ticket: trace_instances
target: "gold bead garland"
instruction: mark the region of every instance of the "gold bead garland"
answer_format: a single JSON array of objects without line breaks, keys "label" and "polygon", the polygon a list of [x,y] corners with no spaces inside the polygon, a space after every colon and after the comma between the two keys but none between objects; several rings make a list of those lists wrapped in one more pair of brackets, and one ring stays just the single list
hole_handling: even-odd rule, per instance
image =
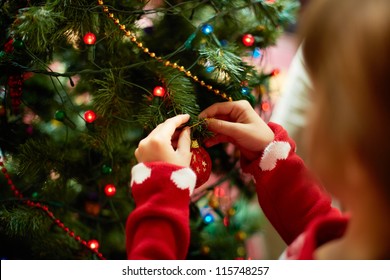
[{"label": "gold bead garland", "polygon": [[142,42],[140,42],[134,33],[126,29],[126,25],[120,24],[120,19],[116,18],[114,14],[110,12],[108,7],[104,5],[104,0],[98,0],[98,5],[102,6],[105,14],[117,25],[118,25],[120,30],[124,32],[125,36],[129,37],[132,42],[140,49],[150,57],[156,60],[161,63],[165,66],[177,69],[182,72],[188,77],[202,86],[206,88],[210,91],[228,101],[232,101],[232,98],[227,96],[227,94],[217,89],[215,89],[210,85],[206,84],[203,80],[201,80],[196,76],[194,75],[188,70],[183,66],[178,65],[177,63],[173,63],[168,60],[164,60],[162,57],[158,56],[153,52],[144,46]]}]

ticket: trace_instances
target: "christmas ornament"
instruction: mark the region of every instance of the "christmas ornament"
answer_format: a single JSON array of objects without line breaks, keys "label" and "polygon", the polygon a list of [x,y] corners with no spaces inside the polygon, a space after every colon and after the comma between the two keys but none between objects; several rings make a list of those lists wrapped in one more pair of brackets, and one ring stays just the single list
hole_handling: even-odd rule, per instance
[{"label": "christmas ornament", "polygon": [[243,241],[247,238],[247,234],[243,231],[239,231],[235,234],[235,238],[239,241]]},{"label": "christmas ornament", "polygon": [[270,74],[270,75],[274,77],[280,74],[280,69],[277,69],[277,68],[273,70]]},{"label": "christmas ornament", "polygon": [[65,112],[61,110],[57,110],[55,113],[54,118],[59,121],[63,121],[65,118],[66,114]]},{"label": "christmas ornament", "polygon": [[153,95],[156,97],[162,97],[164,96],[166,91],[164,87],[160,86],[156,86],[153,91]]},{"label": "christmas ornament", "polygon": [[206,68],[206,72],[209,73],[213,72],[215,70],[215,66],[209,66],[207,67]]},{"label": "christmas ornament", "polygon": [[219,207],[219,202],[217,198],[215,197],[214,197],[210,199],[208,205],[209,203],[209,205],[211,208],[216,209]]},{"label": "christmas ornament", "polygon": [[213,193],[215,197],[219,197],[220,198],[225,196],[225,190],[221,187],[216,187],[213,192]]},{"label": "christmas ornament", "polygon": [[223,223],[226,228],[227,227],[230,225],[230,220],[228,216],[226,216],[225,218],[224,216]]},{"label": "christmas ornament", "polygon": [[90,249],[95,250],[97,250],[99,247],[99,242],[96,240],[91,240],[89,241],[88,241],[87,245]]},{"label": "christmas ornament", "polygon": [[234,216],[236,214],[236,210],[234,208],[230,208],[227,213],[229,216]]},{"label": "christmas ornament", "polygon": [[219,41],[221,42],[220,43],[222,47],[223,47],[227,46],[229,42],[227,40],[223,39]]},{"label": "christmas ornament", "polygon": [[206,35],[207,35],[211,34],[214,30],[213,26],[209,24],[204,24],[201,28],[202,33]]},{"label": "christmas ornament", "polygon": [[214,217],[211,213],[207,213],[203,218],[204,223],[209,224],[213,222],[214,221]]},{"label": "christmas ornament", "polygon": [[86,201],[84,205],[84,206],[86,213],[87,213],[93,216],[98,216],[101,210],[101,207],[99,203],[94,201]]},{"label": "christmas ornament", "polygon": [[105,165],[102,166],[102,173],[104,174],[108,174],[112,173],[112,167],[108,165],[103,164]]},{"label": "christmas ornament", "polygon": [[267,102],[263,102],[261,106],[262,111],[266,112],[270,110],[270,104]]},{"label": "christmas ornament", "polygon": [[16,40],[18,39],[14,40],[12,44],[15,49],[20,50],[24,48],[24,46],[25,46],[23,41],[21,40]]},{"label": "christmas ornament", "polygon": [[4,50],[6,53],[10,53],[14,51],[13,41],[15,41],[11,38],[4,46]]},{"label": "christmas ornament", "polygon": [[250,89],[247,87],[242,87],[241,89],[241,93],[244,95],[246,95],[250,94]]},{"label": "christmas ornament", "polygon": [[112,184],[107,184],[104,189],[104,191],[107,197],[110,197],[115,195],[116,191],[116,187]]},{"label": "christmas ornament", "polygon": [[201,247],[201,251],[202,255],[208,255],[210,252],[210,247],[206,245],[205,245]]},{"label": "christmas ornament", "polygon": [[84,115],[85,121],[88,123],[93,123],[96,119],[96,115],[94,111],[90,110],[89,110],[85,112]]},{"label": "christmas ornament", "polygon": [[[57,110],[55,113],[54,117],[57,121],[61,122],[66,125],[73,129],[77,128],[76,127],[76,124],[71,121],[66,114],[65,111],[61,110]],[[56,127],[58,125],[57,123]]]},{"label": "christmas ornament", "polygon": [[246,255],[246,251],[244,247],[243,246],[239,246],[237,249],[237,253],[240,257],[244,257]]},{"label": "christmas ornament", "polygon": [[253,35],[251,34],[246,34],[242,37],[242,41],[245,46],[249,47],[253,45],[255,41],[255,39]]},{"label": "christmas ornament", "polygon": [[211,174],[211,166],[212,168],[211,160],[209,155],[205,149],[199,146],[198,142],[195,140],[193,140],[191,146],[191,150],[192,154],[190,166],[197,176],[197,179],[195,187],[196,188],[204,184],[209,178]]},{"label": "christmas ornament", "polygon": [[0,63],[1,61],[1,60],[7,56],[7,53],[4,51],[0,51]]},{"label": "christmas ornament", "polygon": [[253,51],[253,58],[260,58],[262,54],[261,49],[259,48],[255,48]]},{"label": "christmas ornament", "polygon": [[94,33],[90,32],[89,32],[84,35],[83,40],[86,45],[94,45],[96,41],[96,37]]}]

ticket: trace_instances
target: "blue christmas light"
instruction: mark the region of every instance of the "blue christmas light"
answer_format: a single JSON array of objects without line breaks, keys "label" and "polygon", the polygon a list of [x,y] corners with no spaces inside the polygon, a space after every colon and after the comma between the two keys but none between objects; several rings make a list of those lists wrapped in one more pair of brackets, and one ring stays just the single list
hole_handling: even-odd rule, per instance
[{"label": "blue christmas light", "polygon": [[255,48],[253,52],[253,57],[256,58],[260,58],[262,55],[261,49],[259,48]]},{"label": "blue christmas light", "polygon": [[210,66],[206,67],[206,72],[209,73],[213,72],[215,69],[215,67],[213,66]]},{"label": "blue christmas light", "polygon": [[211,214],[210,213],[206,214],[203,218],[204,222],[207,224],[209,224],[213,222],[214,220],[214,216]]},{"label": "blue christmas light", "polygon": [[209,24],[204,24],[201,29],[201,30],[203,34],[207,35],[211,34],[214,30],[213,26]]},{"label": "blue christmas light", "polygon": [[223,47],[228,45],[228,41],[224,39],[222,40],[220,40],[221,47],[222,45]]},{"label": "blue christmas light", "polygon": [[250,89],[247,87],[242,87],[241,89],[241,93],[244,95],[248,95],[250,93]]}]

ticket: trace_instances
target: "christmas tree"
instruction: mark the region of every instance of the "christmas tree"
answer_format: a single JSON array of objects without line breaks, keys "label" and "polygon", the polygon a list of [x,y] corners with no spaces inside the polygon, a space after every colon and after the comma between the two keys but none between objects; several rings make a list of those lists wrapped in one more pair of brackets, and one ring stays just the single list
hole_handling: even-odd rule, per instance
[{"label": "christmas tree", "polygon": [[[0,35],[0,167],[2,171],[0,194],[0,258],[17,259],[125,259],[124,228],[127,217],[134,207],[129,186],[131,167],[136,164],[134,153],[139,141],[165,119],[183,113],[191,115],[192,138],[201,146],[192,149],[202,161],[212,159],[207,165],[217,179],[202,188],[191,204],[191,243],[188,259],[206,258],[217,259],[249,258],[244,247],[246,237],[259,230],[261,217],[260,211],[251,211],[249,202],[255,195],[253,185],[240,173],[237,152],[225,145],[218,145],[206,151],[201,147],[202,141],[210,135],[203,121],[196,116],[205,108],[216,102],[245,99],[260,110],[270,77],[276,72],[264,72],[255,65],[260,65],[267,47],[273,45],[285,26],[293,21],[298,4],[292,0],[177,0],[155,1],[133,0],[19,0],[15,1],[0,1],[0,21],[3,31]],[[201,180],[207,181],[209,174],[200,174]],[[230,200],[232,190],[239,194]]]}]

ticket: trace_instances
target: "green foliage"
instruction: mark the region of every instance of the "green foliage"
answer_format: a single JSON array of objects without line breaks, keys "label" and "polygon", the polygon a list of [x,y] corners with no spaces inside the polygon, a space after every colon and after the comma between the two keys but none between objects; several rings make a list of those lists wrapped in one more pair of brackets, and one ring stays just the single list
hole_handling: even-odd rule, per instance
[{"label": "green foliage", "polygon": [[52,35],[58,28],[58,24],[66,19],[64,15],[60,12],[54,12],[53,10],[46,7],[31,7],[20,11],[20,15],[17,17],[21,24],[15,25],[15,36],[23,40],[27,44],[30,51],[34,53],[41,53],[46,52],[47,49],[51,47],[53,40],[50,35]]},{"label": "green foliage", "polygon": [[51,222],[47,218],[44,213],[38,210],[26,211],[29,210],[25,207],[17,207],[10,209],[8,209],[3,206],[0,211],[0,222],[2,226],[2,230],[8,233],[12,236],[19,236],[22,238],[36,238],[41,236],[47,231],[50,226]]}]

